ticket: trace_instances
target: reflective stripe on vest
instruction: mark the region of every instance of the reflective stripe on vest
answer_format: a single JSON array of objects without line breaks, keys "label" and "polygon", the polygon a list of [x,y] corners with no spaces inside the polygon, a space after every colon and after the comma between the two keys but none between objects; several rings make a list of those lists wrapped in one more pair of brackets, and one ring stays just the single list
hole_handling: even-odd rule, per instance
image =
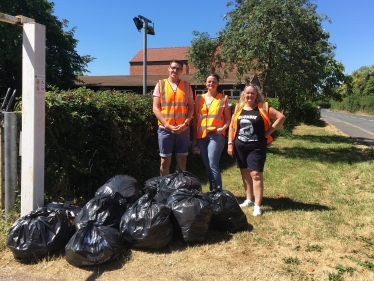
[{"label": "reflective stripe on vest", "polygon": [[225,105],[227,102],[227,96],[220,93],[212,100],[212,102],[208,110],[205,101],[205,95],[198,95],[195,101],[196,107],[197,129],[196,127],[197,135],[197,139],[205,138],[209,132],[213,131],[224,126],[224,113]]},{"label": "reflective stripe on vest", "polygon": [[[183,124],[187,117],[188,105],[189,83],[180,79],[176,91],[173,90],[168,80],[163,78],[163,80],[159,80],[160,98],[161,112],[166,122],[172,125],[179,125]],[[162,123],[158,122],[159,126]]]}]

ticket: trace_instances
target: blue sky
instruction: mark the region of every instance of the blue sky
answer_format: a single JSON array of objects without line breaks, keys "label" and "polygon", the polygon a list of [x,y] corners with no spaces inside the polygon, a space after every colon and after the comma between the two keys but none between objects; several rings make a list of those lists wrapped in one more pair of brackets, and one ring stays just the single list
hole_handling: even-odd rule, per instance
[{"label": "blue sky", "polygon": [[[141,15],[153,21],[156,32],[155,36],[147,35],[147,48],[154,48],[190,46],[194,30],[209,33],[211,37],[215,37],[217,32],[221,30],[225,24],[223,17],[229,10],[226,6],[227,0],[192,0],[186,1],[142,0],[130,1],[120,0],[55,0],[54,14],[61,20],[65,19],[69,20],[69,28],[76,27],[75,38],[79,40],[77,50],[80,55],[89,54],[97,59],[88,65],[89,75],[129,75],[129,62],[143,46],[143,32],[138,32],[133,21],[134,16]],[[345,65],[345,73],[349,74],[363,66],[374,65],[374,0],[316,0],[318,14],[324,14],[331,18],[332,23],[324,22],[323,26],[330,34],[329,41],[337,46],[335,59]]]}]

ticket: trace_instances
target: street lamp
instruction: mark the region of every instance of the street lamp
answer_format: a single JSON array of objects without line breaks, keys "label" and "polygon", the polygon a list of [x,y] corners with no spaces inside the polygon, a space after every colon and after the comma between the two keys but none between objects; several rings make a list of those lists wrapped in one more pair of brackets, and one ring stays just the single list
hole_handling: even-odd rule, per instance
[{"label": "street lamp", "polygon": [[133,20],[137,29],[138,29],[139,33],[143,27],[144,31],[144,36],[143,57],[143,95],[145,95],[147,91],[147,34],[154,35],[155,35],[154,26],[147,25],[149,24],[147,23],[152,23],[152,21],[140,15],[137,16],[139,17],[134,17]]}]

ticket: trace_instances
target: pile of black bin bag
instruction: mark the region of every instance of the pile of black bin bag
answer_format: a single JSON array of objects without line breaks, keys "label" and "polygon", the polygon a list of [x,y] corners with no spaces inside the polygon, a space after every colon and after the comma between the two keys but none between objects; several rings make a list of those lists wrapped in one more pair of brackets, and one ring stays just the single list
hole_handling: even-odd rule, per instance
[{"label": "pile of black bin bag", "polygon": [[74,206],[67,207],[51,205],[41,208],[22,217],[15,222],[8,233],[7,246],[12,252],[16,260],[22,263],[30,263],[39,261],[48,255],[61,250],[65,247],[65,255],[68,262],[77,267],[96,265],[115,259],[128,248],[156,250],[162,249],[170,243],[174,237],[188,243],[205,242],[210,226],[225,231],[234,232],[247,229],[248,225],[246,217],[231,192],[223,190],[215,190],[203,194],[199,179],[190,172],[177,171],[173,174],[152,178],[145,182],[144,189],[133,177],[126,175],[118,175],[112,178],[96,191],[95,196],[81,209]]}]

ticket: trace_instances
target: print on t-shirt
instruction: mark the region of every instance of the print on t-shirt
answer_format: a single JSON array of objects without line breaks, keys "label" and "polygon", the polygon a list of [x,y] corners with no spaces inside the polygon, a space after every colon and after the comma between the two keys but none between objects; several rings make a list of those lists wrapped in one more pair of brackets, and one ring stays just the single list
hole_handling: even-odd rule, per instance
[{"label": "print on t-shirt", "polygon": [[241,115],[237,118],[239,119],[239,124],[238,139],[244,142],[258,141],[258,136],[254,133],[254,129],[251,120],[256,120],[257,116],[253,115]]}]

